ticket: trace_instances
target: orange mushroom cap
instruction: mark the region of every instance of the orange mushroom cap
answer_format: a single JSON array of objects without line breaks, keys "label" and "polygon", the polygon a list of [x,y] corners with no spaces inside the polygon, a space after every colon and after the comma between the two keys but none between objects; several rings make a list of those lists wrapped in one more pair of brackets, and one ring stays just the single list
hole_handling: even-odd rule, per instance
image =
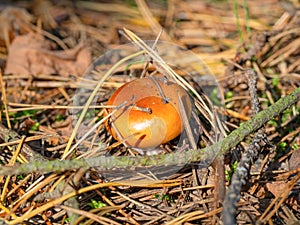
[{"label": "orange mushroom cap", "polygon": [[[124,143],[128,146],[142,149],[156,147],[173,139],[181,133],[184,127],[182,119],[179,98],[180,98],[185,108],[185,113],[189,118],[191,114],[191,101],[187,92],[179,85],[173,82],[167,80],[161,76],[151,76],[134,80],[125,84],[115,91],[106,104],[112,106],[118,106],[125,103],[125,106],[117,110],[112,116],[110,121],[108,121],[106,125],[107,129],[112,135],[116,139]],[[111,112],[112,108],[108,111]]]}]

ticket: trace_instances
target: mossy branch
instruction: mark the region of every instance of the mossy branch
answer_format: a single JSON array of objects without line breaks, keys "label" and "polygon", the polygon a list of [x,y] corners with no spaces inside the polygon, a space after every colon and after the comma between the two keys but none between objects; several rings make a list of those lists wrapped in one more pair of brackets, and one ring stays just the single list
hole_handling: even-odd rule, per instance
[{"label": "mossy branch", "polygon": [[158,166],[183,165],[194,162],[205,162],[210,163],[212,159],[216,156],[225,154],[233,147],[239,143],[248,135],[252,132],[255,131],[268,121],[277,116],[286,109],[300,100],[300,88],[296,88],[293,92],[279,100],[271,106],[257,114],[250,120],[240,125],[241,126],[229,134],[226,138],[215,144],[206,148],[197,150],[191,150],[184,152],[178,152],[162,155],[128,157],[130,156],[111,156],[107,157],[103,156],[85,159],[62,160],[44,161],[35,161],[28,164],[16,165],[11,167],[5,166],[0,167],[0,176],[10,175],[25,174],[36,172],[43,174],[44,173],[63,171],[73,169],[97,167],[100,170],[110,170],[116,168],[128,168]]}]

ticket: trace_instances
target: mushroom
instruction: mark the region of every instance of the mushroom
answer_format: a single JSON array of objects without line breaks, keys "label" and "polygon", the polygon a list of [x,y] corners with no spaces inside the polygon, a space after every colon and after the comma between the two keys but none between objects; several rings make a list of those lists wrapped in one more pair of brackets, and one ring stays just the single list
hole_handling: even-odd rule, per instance
[{"label": "mushroom", "polygon": [[[184,127],[181,115],[183,109],[189,119],[191,113],[192,103],[189,95],[181,86],[174,82],[172,82],[160,75],[150,76],[134,80],[125,84],[116,90],[108,100],[107,105],[112,106],[119,106],[123,104],[124,106],[119,108],[111,117],[111,118],[106,124],[107,130],[111,133],[113,137],[126,145],[126,146],[138,149],[145,149],[154,148],[175,138],[182,132]],[[179,107],[182,102],[184,106],[184,109]],[[107,111],[111,112],[112,108]]]}]

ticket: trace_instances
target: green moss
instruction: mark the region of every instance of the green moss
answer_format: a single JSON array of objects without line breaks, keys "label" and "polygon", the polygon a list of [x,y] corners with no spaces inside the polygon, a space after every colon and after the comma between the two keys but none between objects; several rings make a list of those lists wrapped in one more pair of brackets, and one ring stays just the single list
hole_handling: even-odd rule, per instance
[{"label": "green moss", "polygon": [[107,205],[107,204],[101,201],[97,201],[93,199],[92,198],[90,203],[87,203],[87,205],[94,209],[99,208],[106,207]]},{"label": "green moss", "polygon": [[225,96],[225,99],[229,99],[233,97],[233,92],[232,91],[228,91]]},{"label": "green moss", "polygon": [[55,120],[58,122],[63,120],[64,118],[64,116],[60,114],[58,114],[57,116],[56,114]]},{"label": "green moss", "polygon": [[161,194],[157,193],[153,195],[154,198],[159,200],[164,201],[164,200],[168,202],[169,203],[175,202],[174,201],[171,195],[167,194]]},{"label": "green moss", "polygon": [[225,173],[227,181],[228,181],[230,182],[234,173],[235,173],[237,167],[238,161],[235,161],[234,163],[230,165],[230,169],[229,170],[225,170]]},{"label": "green moss", "polygon": [[33,131],[37,131],[39,129],[40,123],[39,122],[35,122],[31,127],[30,130]]}]

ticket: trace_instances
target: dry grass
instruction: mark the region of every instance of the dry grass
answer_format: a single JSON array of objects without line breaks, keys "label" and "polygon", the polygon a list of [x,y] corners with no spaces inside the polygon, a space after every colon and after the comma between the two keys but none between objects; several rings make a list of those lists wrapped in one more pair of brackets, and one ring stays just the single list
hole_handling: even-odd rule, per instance
[{"label": "dry grass", "polygon": [[[8,129],[1,128],[0,158],[3,166],[35,160],[30,151],[38,152],[48,160],[57,159],[91,157],[99,155],[121,155],[136,156],[137,152],[112,139],[105,128],[106,101],[116,88],[145,72],[149,74],[159,70],[190,91],[195,99],[194,118],[202,132],[198,136],[197,147],[201,148],[212,143],[215,129],[209,129],[217,123],[205,97],[199,94],[199,88],[218,85],[221,96],[225,96],[224,110],[216,109],[222,116],[226,132],[230,132],[252,116],[247,83],[242,73],[244,68],[252,68],[258,72],[258,95],[264,109],[299,86],[300,80],[299,53],[300,31],[298,27],[300,12],[287,3],[280,4],[276,1],[248,1],[249,20],[240,2],[238,9],[238,25],[233,2],[213,1],[163,1],[145,2],[141,0],[121,2],[66,2],[55,4],[49,1],[38,0],[34,3],[17,1],[13,4],[29,11],[17,11],[13,14],[1,14],[0,23],[4,33],[0,33],[1,87],[1,121]],[[0,223],[17,224],[139,224],[220,224],[222,220],[222,194],[229,181],[235,162],[239,160],[240,151],[248,147],[250,137],[211,166],[204,164],[199,168],[195,166],[157,169],[150,172],[146,169],[134,170],[130,168],[123,170],[100,171],[96,169],[56,172],[41,175],[38,170],[34,173],[0,177]],[[270,143],[275,146],[275,153],[262,151],[254,164],[238,205],[237,224],[250,224],[257,220],[263,224],[296,224],[300,221],[299,194],[299,130],[299,103],[267,124],[266,131]],[[40,43],[24,43],[26,70],[7,73],[5,69],[10,59],[9,52],[17,37],[29,33],[42,36]],[[159,38],[189,49],[203,61],[194,61],[187,55],[165,48],[168,64],[158,60],[157,52],[143,44],[143,40],[155,40],[162,27],[166,30]],[[123,43],[129,43],[128,39],[137,41],[134,46],[141,45],[147,57],[156,61],[145,69],[146,62],[117,65],[120,59],[131,56],[138,51]],[[177,142],[171,142],[162,146],[163,154],[178,150]],[[113,48],[119,49],[106,61],[98,56]],[[83,75],[77,65],[87,65],[90,59],[95,64]],[[21,61],[10,61],[13,71]],[[188,133],[184,139],[187,143],[195,137]],[[123,30],[126,35],[118,34],[124,27],[129,30]],[[247,25],[251,30],[251,36],[247,31]],[[7,10],[6,4],[0,9]],[[33,49],[25,50],[33,44]],[[18,46],[19,53],[24,49]],[[227,178],[223,177],[226,170]]]}]

